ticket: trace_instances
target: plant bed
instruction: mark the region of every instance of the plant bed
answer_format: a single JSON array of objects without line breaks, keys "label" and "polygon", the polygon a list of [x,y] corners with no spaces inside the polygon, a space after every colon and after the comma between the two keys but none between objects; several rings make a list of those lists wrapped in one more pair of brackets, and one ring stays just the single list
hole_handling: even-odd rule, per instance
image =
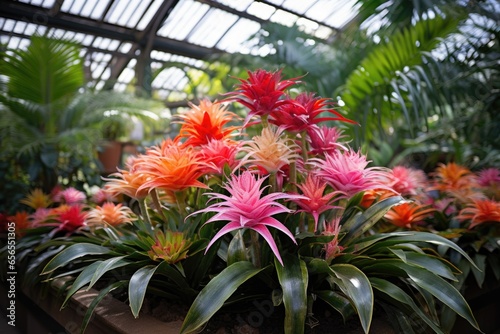
[{"label": "plant bed", "polygon": [[[146,298],[139,318],[134,318],[127,303],[109,295],[96,308],[86,329],[85,333],[92,334],[129,334],[141,332],[153,334],[157,333],[170,334],[179,333],[185,315],[188,309],[185,305],[171,303],[159,298]],[[252,334],[277,333],[282,333],[284,313],[281,308],[274,308],[269,303],[261,302],[254,311],[232,312],[228,310],[222,310],[213,317],[199,333],[215,333],[219,334],[244,333]],[[24,289],[24,294],[69,333],[79,333],[84,316],[89,306],[100,292],[92,288],[87,291],[81,291],[75,294],[65,308],[61,309],[63,299],[58,290],[65,284],[65,279],[57,279],[51,285],[50,289],[39,291]],[[306,325],[305,334],[323,334],[337,332],[348,334],[361,334],[364,330],[356,319],[351,319],[345,324],[340,317],[324,307],[317,311]],[[391,334],[396,333],[390,325],[385,315],[376,313],[372,323],[370,333],[385,334]]]},{"label": "plant bed", "polygon": [[[182,322],[178,321],[164,322],[148,314],[142,314],[139,318],[135,319],[131,313],[128,305],[114,298],[109,295],[99,303],[94,312],[85,332],[86,334],[137,333],[179,333]],[[75,294],[65,308],[60,309],[64,298],[60,295],[59,290],[64,284],[66,280],[58,279],[53,281],[49,289],[44,292],[25,289],[24,292],[28,297],[62,326],[68,333],[75,334],[80,333],[80,329],[86,312],[89,306],[100,292],[92,288],[87,291],[83,290]]]}]

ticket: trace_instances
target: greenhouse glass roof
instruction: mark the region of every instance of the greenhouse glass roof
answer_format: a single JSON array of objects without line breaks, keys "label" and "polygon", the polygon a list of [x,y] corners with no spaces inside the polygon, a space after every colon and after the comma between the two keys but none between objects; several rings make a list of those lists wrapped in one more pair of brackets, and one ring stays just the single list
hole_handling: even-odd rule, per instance
[{"label": "greenhouse glass roof", "polygon": [[[226,0],[20,0],[1,0],[0,13],[0,43],[10,48],[25,48],[29,43],[30,36],[36,33],[75,40],[83,45],[83,54],[89,83],[98,89],[102,88],[106,82],[113,82],[116,90],[124,90],[138,74],[136,65],[144,53],[151,57],[151,70],[165,68],[153,79],[152,88],[160,97],[165,97],[172,92],[182,90],[187,81],[184,71],[179,67],[183,64],[202,67],[207,56],[219,53],[240,53],[258,55],[263,52],[251,38],[265,22],[274,22],[289,26],[296,25],[315,37],[327,40],[343,29],[356,15],[356,0],[266,0],[262,1],[244,0],[232,1]],[[162,66],[173,62],[180,64],[176,66]]]}]

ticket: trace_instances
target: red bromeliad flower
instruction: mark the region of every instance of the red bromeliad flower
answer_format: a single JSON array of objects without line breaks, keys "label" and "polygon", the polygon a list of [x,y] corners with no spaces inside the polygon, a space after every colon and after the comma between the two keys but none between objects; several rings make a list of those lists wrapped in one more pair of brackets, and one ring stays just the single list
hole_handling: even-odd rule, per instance
[{"label": "red bromeliad flower", "polygon": [[47,223],[44,225],[51,226],[56,226],[57,230],[64,231],[71,233],[81,228],[85,225],[85,218],[86,214],[83,210],[83,207],[80,205],[71,205],[71,206],[62,204],[55,211],[56,215],[55,219],[56,219],[58,223]]},{"label": "red bromeliad flower", "polygon": [[267,226],[275,228],[283,232],[295,243],[296,242],[291,232],[281,223],[271,216],[281,213],[289,213],[293,211],[275,201],[279,199],[296,199],[303,198],[303,196],[276,192],[261,197],[264,190],[261,186],[266,177],[256,179],[250,171],[245,171],[239,176],[233,175],[230,181],[226,184],[225,188],[232,196],[228,196],[218,193],[208,193],[211,197],[210,201],[216,199],[222,200],[222,202],[215,203],[192,214],[207,212],[213,212],[217,213],[204,224],[219,221],[230,221],[212,238],[207,247],[207,251],[213,244],[213,243],[225,234],[243,228],[247,228],[255,231],[261,235],[266,241],[277,258],[279,262],[283,265],[277,246]]},{"label": "red bromeliad flower", "polygon": [[313,167],[317,168],[316,175],[322,178],[335,189],[344,193],[349,197],[361,191],[378,188],[392,190],[392,188],[386,186],[390,171],[381,167],[374,167],[366,168],[369,162],[363,154],[350,150],[346,152],[336,152],[332,154],[327,154],[324,160],[316,158],[311,159],[311,163]]},{"label": "red bromeliad flower", "polygon": [[248,80],[238,79],[242,83],[237,86],[237,90],[224,95],[230,96],[225,101],[233,101],[238,102],[245,106],[250,110],[244,122],[245,127],[249,120],[254,116],[267,116],[274,110],[280,106],[290,102],[283,98],[285,94],[285,89],[297,83],[297,78],[281,81],[281,69],[272,73],[261,69],[251,72],[247,72],[249,76]]},{"label": "red bromeliad flower", "polygon": [[462,209],[457,217],[460,221],[470,220],[471,224],[469,226],[469,230],[479,225],[487,223],[500,223],[500,202],[492,200],[486,199],[474,199],[466,208]]},{"label": "red bromeliad flower", "polygon": [[390,222],[395,225],[401,227],[405,227],[410,228],[412,224],[415,224],[421,222],[431,214],[436,209],[427,207],[423,205],[416,204],[415,202],[404,202],[404,203],[394,206],[386,213],[384,217]]},{"label": "red bromeliad flower", "polygon": [[199,106],[190,104],[191,109],[186,113],[178,116],[182,119],[181,123],[181,127],[178,138],[186,138],[184,145],[198,146],[207,144],[212,140],[222,140],[230,138],[235,130],[240,128],[235,126],[224,127],[237,117],[234,113],[227,111],[223,105],[218,103],[213,103],[208,100],[201,100]]},{"label": "red bromeliad flower", "polygon": [[305,182],[302,184],[297,185],[305,198],[296,199],[292,200],[302,208],[295,212],[305,212],[309,213],[313,216],[315,224],[315,230],[317,230],[319,215],[327,210],[340,207],[329,205],[333,198],[339,199],[343,197],[342,192],[336,191],[324,194],[327,184],[323,182],[321,182],[319,178],[315,177],[311,174],[309,174]]},{"label": "red bromeliad flower", "polygon": [[[338,112],[330,108],[333,103],[334,102],[326,98],[317,97],[312,93],[300,93],[295,99],[272,110],[270,114],[270,122],[284,128],[288,131],[295,133],[299,133],[310,129],[312,126],[325,121],[340,121],[357,124],[357,123],[344,117]],[[323,113],[329,113],[335,115],[335,117],[318,117]]]}]

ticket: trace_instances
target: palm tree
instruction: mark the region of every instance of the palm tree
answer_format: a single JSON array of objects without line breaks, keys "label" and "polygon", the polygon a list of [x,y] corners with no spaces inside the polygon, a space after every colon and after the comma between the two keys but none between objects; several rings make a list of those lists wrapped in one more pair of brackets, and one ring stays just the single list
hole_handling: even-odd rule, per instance
[{"label": "palm tree", "polygon": [[[361,127],[348,127],[343,130],[353,138],[353,145],[363,147],[376,163],[388,165],[398,163],[405,159],[425,165],[438,159],[450,159],[476,166],[499,164],[499,146],[498,115],[494,111],[498,104],[498,37],[498,11],[489,1],[465,3],[451,0],[431,1],[424,0],[400,1],[375,0],[368,1],[358,0],[359,14],[331,43],[312,38],[295,27],[291,29],[270,24],[258,36],[261,45],[273,50],[266,57],[246,59],[243,63],[241,57],[226,60],[236,68],[232,72],[241,71],[243,66],[251,69],[284,67],[284,74],[291,77],[308,73],[301,79],[307,83],[307,89],[338,100],[346,114],[360,123]],[[375,21],[381,23],[377,30],[373,29]]]},{"label": "palm tree", "polygon": [[1,160],[9,162],[21,171],[20,176],[27,176],[30,186],[39,187],[48,192],[59,182],[80,187],[86,183],[91,185],[100,183],[100,172],[97,157],[97,148],[104,138],[105,130],[112,124],[121,124],[125,116],[133,115],[148,119],[157,119],[156,114],[146,110],[154,107],[154,102],[135,98],[131,95],[109,91],[93,92],[85,88],[83,61],[81,57],[81,47],[73,42],[40,36],[33,36],[30,45],[24,50],[8,50],[1,55],[0,70],[5,80],[1,86],[2,92],[0,99],[1,116],[0,121]]}]

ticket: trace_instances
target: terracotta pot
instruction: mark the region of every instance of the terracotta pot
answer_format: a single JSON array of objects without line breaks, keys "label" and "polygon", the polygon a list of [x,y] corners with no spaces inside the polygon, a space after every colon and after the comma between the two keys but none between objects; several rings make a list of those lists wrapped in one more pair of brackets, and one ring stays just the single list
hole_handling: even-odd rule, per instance
[{"label": "terracotta pot", "polygon": [[121,167],[122,161],[122,156],[123,146],[121,142],[115,141],[106,142],[98,153],[98,158],[102,165],[101,173],[106,175],[117,171],[117,167]]}]

